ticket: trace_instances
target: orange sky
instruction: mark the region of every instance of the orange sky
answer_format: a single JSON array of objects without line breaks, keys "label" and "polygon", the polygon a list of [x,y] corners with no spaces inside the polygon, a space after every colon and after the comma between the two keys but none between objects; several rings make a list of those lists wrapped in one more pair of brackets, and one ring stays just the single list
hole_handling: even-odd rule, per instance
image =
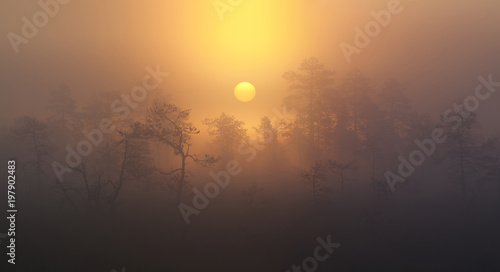
[{"label": "orange sky", "polygon": [[[473,88],[478,75],[500,70],[500,35],[499,20],[500,1],[490,0],[401,1],[403,12],[393,17],[389,26],[383,30],[360,55],[354,55],[352,63],[348,64],[339,48],[341,42],[353,43],[354,27],[362,27],[372,19],[370,12],[385,9],[389,1],[291,0],[245,0],[220,20],[210,0],[184,1],[96,1],[73,1],[61,7],[60,11],[27,45],[21,45],[19,54],[14,53],[7,38],[0,40],[2,99],[2,123],[24,113],[35,113],[44,109],[50,92],[60,83],[65,83],[75,90],[78,98],[85,98],[89,91],[110,90],[128,91],[145,75],[144,67],[158,65],[171,74],[162,87],[177,104],[192,109],[196,119],[218,115],[224,111],[252,125],[264,114],[271,114],[272,109],[281,105],[287,87],[280,76],[287,70],[295,69],[305,57],[316,56],[330,68],[342,75],[348,69],[359,68],[379,86],[387,77],[395,77],[407,86],[417,108],[437,116],[456,100],[468,94]],[[22,16],[30,17],[41,8],[33,1],[4,1],[0,6],[0,33],[20,32]],[[247,103],[238,102],[233,95],[233,87],[241,81],[251,82],[257,89],[256,99]]]}]

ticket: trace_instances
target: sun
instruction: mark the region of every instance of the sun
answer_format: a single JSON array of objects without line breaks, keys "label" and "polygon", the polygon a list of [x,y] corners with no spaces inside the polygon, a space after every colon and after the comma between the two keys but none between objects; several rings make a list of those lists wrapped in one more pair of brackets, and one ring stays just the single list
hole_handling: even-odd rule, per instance
[{"label": "sun", "polygon": [[255,96],[256,92],[255,87],[251,84],[247,82],[242,82],[237,85],[234,90],[234,94],[237,99],[242,102],[248,102],[252,100]]}]

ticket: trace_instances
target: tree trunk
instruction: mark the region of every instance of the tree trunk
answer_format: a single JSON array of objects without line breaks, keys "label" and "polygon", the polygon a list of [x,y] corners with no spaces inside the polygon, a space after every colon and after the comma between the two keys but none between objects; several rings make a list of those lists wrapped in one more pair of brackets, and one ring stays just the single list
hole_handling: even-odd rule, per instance
[{"label": "tree trunk", "polygon": [[[35,160],[36,168],[36,174],[38,190],[40,189],[41,171],[41,154],[40,154],[38,142],[36,136],[36,131],[32,136],[34,147],[36,155],[36,162]],[[30,184],[30,191],[31,189],[31,182]]]},{"label": "tree trunk", "polygon": [[314,72],[312,72],[311,77],[310,89],[309,100],[309,136],[309,141],[310,151],[314,150],[315,145],[314,128],[313,110],[314,82]]},{"label": "tree trunk", "polygon": [[115,191],[111,205],[110,212],[111,216],[114,212],[116,208],[116,202],[122,187],[124,176],[124,172],[125,170],[128,157],[128,153],[129,143],[128,139],[126,139],[125,142],[123,158],[121,166],[120,173],[117,186],[115,189]]},{"label": "tree trunk", "polygon": [[313,197],[315,204],[316,208],[318,205],[316,195],[315,177],[313,176],[312,182],[313,186]]},{"label": "tree trunk", "polygon": [[461,141],[459,141],[460,162],[460,168],[461,174],[460,183],[461,181],[462,194],[464,201],[466,196],[465,176],[464,161],[464,156],[463,145]]},{"label": "tree trunk", "polygon": [[182,157],[181,174],[179,180],[177,196],[177,204],[181,204],[182,202],[182,198],[184,190],[186,169],[186,162],[187,154],[184,154],[184,152],[181,153]]}]

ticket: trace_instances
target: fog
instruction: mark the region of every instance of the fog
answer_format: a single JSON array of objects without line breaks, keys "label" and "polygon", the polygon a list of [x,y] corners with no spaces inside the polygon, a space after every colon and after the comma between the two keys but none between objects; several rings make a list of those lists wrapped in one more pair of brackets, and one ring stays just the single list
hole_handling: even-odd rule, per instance
[{"label": "fog", "polygon": [[[2,162],[15,161],[16,186],[0,188],[4,196],[14,189],[18,208],[15,265],[8,263],[9,271],[110,271],[124,267],[129,271],[393,271],[498,271],[500,196],[500,96],[496,90],[500,88],[500,2],[492,0],[418,1],[375,0],[175,1],[5,1],[0,1],[0,71],[1,94],[0,145]],[[250,82],[256,94],[249,102],[238,101],[233,92],[240,82]],[[328,235],[337,247],[320,249],[330,257],[325,260],[304,261]],[[2,220],[0,234],[9,229],[9,222]]]}]

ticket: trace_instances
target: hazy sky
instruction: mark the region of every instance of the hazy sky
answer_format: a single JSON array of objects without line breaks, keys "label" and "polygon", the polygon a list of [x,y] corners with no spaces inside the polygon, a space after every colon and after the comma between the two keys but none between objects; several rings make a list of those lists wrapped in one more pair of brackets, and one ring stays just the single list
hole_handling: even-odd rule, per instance
[{"label": "hazy sky", "polygon": [[[493,74],[494,80],[500,78],[500,0],[471,0],[401,1],[402,13],[393,16],[389,25],[383,29],[359,55],[353,54],[351,63],[347,62],[339,46],[341,42],[353,44],[355,26],[362,28],[373,18],[370,12],[386,9],[388,0],[342,1],[338,0],[245,0],[220,20],[211,0],[182,1],[158,0],[136,1],[111,0],[71,1],[65,5],[61,5],[60,10],[28,43],[19,45],[19,54],[15,53],[7,37],[9,31],[21,35],[22,17],[30,18],[41,9],[36,0],[22,1],[0,0],[0,33],[3,37],[0,42],[0,80],[2,90],[0,123],[5,123],[22,114],[36,114],[45,109],[50,91],[63,82],[75,91],[77,99],[85,99],[91,92],[109,90],[130,91],[146,74],[145,67],[159,65],[163,71],[171,73],[161,86],[176,104],[192,109],[195,120],[218,115],[224,111],[252,125],[264,114],[271,114],[272,109],[280,106],[287,87],[281,76],[286,70],[295,70],[304,58],[315,56],[338,74],[337,79],[349,69],[358,68],[373,80],[373,87],[380,87],[389,76],[398,79],[405,86],[416,110],[436,118],[454,103],[473,93],[479,75]],[[500,93],[482,104],[479,113],[484,128],[498,128],[495,118],[500,115]],[[256,86],[257,97],[250,103],[238,102],[233,95],[234,85],[247,80]]]}]

